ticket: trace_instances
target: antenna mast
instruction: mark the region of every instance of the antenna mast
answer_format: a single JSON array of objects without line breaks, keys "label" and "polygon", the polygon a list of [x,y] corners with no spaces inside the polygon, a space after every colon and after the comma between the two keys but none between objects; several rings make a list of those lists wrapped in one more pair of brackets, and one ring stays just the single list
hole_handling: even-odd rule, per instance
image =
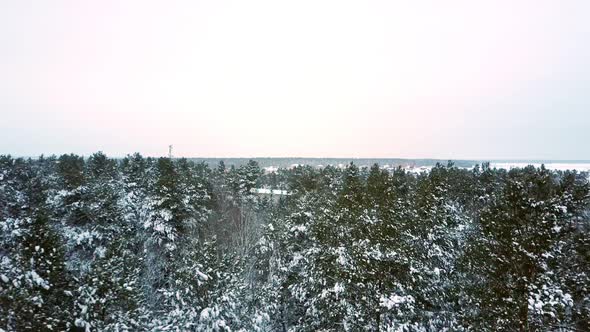
[{"label": "antenna mast", "polygon": [[173,156],[172,155],[173,145],[169,145],[169,151],[168,156],[171,160]]}]

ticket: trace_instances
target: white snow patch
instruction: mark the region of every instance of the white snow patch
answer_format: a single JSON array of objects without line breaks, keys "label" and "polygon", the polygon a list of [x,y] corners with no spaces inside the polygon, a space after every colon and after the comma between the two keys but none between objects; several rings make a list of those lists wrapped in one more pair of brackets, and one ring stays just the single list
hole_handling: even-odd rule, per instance
[{"label": "white snow patch", "polygon": [[210,278],[205,274],[199,271],[196,272],[198,278],[201,280],[206,281]]},{"label": "white snow patch", "polygon": [[286,190],[275,189],[261,188],[253,188],[249,191],[252,193],[256,194],[275,195],[290,195],[290,193]]},{"label": "white snow patch", "polygon": [[263,169],[265,173],[275,173],[277,172],[279,168],[276,166],[267,166],[269,167],[264,167]]},{"label": "white snow patch", "polygon": [[200,314],[200,320],[203,321],[209,320],[210,316],[210,309],[208,308],[206,308],[202,310]]},{"label": "white snow patch", "polygon": [[386,297],[382,296],[380,300],[380,306],[383,307],[388,308],[386,309],[391,310],[393,308],[399,307],[401,305],[405,303],[410,303],[414,301],[413,297],[409,295],[407,296],[401,296],[394,294],[393,294],[388,297]]},{"label": "white snow patch", "polygon": [[333,288],[333,292],[337,294],[338,294],[342,293],[345,289],[343,285],[340,283],[336,283]]},{"label": "white snow patch", "polygon": [[292,227],[291,227],[290,231],[292,232],[305,233],[307,229],[305,225],[297,225]]},{"label": "white snow patch", "polygon": [[46,290],[48,290],[50,287],[48,282],[38,275],[36,271],[32,271],[28,273],[28,275],[37,286],[41,287]]},{"label": "white snow patch", "polygon": [[345,266],[347,265],[348,261],[346,251],[347,250],[343,247],[339,247],[337,250],[338,256],[337,261],[340,265]]}]

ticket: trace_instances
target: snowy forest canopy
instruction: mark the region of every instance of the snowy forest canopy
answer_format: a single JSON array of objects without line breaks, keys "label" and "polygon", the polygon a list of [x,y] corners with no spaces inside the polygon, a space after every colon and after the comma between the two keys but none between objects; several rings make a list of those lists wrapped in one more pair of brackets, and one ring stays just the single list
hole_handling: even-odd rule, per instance
[{"label": "snowy forest canopy", "polygon": [[[486,163],[469,170],[441,164],[419,175],[402,169],[360,168],[351,163],[347,168],[301,166],[265,174],[254,160],[238,167],[212,166],[183,159],[145,158],[136,153],[123,159],[111,159],[99,152],[87,158],[74,155],[28,159],[0,156],[0,331],[506,331],[590,331],[590,189],[587,174],[530,167],[508,170],[490,168]],[[287,195],[257,194],[254,188],[286,189]]]}]

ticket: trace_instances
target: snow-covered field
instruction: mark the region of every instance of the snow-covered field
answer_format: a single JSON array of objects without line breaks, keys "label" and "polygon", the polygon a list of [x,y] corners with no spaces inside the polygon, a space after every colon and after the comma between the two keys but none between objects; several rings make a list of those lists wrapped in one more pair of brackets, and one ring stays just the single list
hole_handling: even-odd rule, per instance
[{"label": "snow-covered field", "polygon": [[[544,164],[547,169],[564,171],[567,170],[576,170],[580,172],[590,172],[590,163],[580,162],[566,163],[568,162],[551,162]],[[529,165],[532,165],[539,168],[543,163],[537,162],[491,162],[490,165],[492,168],[505,169],[509,170],[515,168],[523,168]],[[401,166],[408,172],[417,174],[430,171],[435,166]],[[270,166],[264,168],[265,173],[274,173],[278,171],[280,167],[278,166]],[[392,165],[386,164],[381,166],[382,169],[392,171],[398,167],[398,165]],[[273,192],[255,192],[259,194],[268,194],[285,195],[285,193]],[[348,165],[342,164],[335,165],[335,167],[343,169]],[[371,165],[360,165],[359,167],[369,168]],[[295,164],[288,168],[300,166],[299,164]],[[318,165],[314,168],[323,168],[323,165]],[[459,167],[466,169],[470,169],[473,167]]]},{"label": "snow-covered field", "polygon": [[[590,171],[590,163],[548,163],[544,164],[547,169],[556,170],[560,170],[562,171],[567,170]],[[539,163],[525,163],[518,162],[514,163],[491,163],[490,166],[494,168],[512,169],[513,168],[522,168],[527,166],[532,165],[536,167],[539,167],[543,164]]]}]

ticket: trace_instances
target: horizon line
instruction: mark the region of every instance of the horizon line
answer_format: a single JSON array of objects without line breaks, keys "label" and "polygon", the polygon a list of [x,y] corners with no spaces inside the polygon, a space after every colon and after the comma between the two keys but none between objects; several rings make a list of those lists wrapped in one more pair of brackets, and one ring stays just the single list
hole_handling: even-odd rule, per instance
[{"label": "horizon line", "polygon": [[[419,157],[415,158],[407,157],[326,157],[284,156],[245,156],[233,157],[217,156],[213,157],[197,156],[172,156],[172,159],[261,159],[324,159],[347,160],[424,160],[447,161],[491,162],[545,162],[558,163],[562,162],[577,163],[590,163],[590,159],[578,159],[524,158],[448,158],[426,157]],[[58,154],[54,153],[47,154],[43,153],[35,156],[29,155],[5,154],[0,152],[0,156],[10,156],[14,158],[38,158],[41,156],[56,156],[72,154],[84,157],[88,157],[93,154],[98,152],[102,152],[110,158],[119,159],[138,153],[144,157],[159,158],[169,156],[165,155],[145,155],[139,152],[134,152],[123,155],[110,155],[100,150],[89,154],[80,154],[71,152]]]}]

